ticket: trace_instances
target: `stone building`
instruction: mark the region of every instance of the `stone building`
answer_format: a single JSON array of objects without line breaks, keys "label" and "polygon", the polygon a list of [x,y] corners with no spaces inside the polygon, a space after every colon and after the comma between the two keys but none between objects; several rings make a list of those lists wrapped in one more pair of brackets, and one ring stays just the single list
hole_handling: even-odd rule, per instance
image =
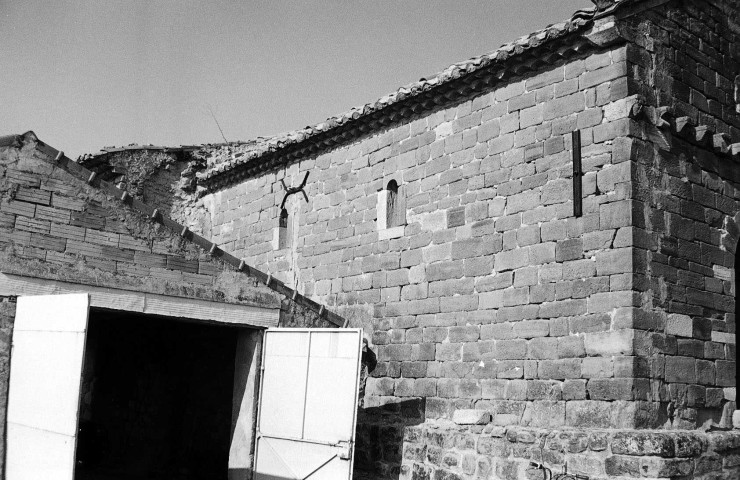
[{"label": "stone building", "polygon": [[[736,407],[735,280],[740,224],[740,8],[737,0],[595,0],[595,8],[401,89],[381,99],[296,132],[249,142],[169,149],[134,147],[107,150],[64,167],[83,182],[72,194],[28,174],[24,151],[35,158],[41,144],[30,134],[5,143],[5,159],[19,158],[19,174],[4,159],[2,182],[3,273],[19,275],[32,264],[35,277],[114,287],[121,282],[135,290],[225,302],[279,306],[282,325],[362,325],[378,358],[359,419],[355,458],[358,477],[418,479],[526,479],[531,461],[597,478],[736,478],[740,473],[740,432],[732,427]],[[77,226],[83,213],[99,221],[78,227],[119,234],[115,250],[102,249],[94,232],[81,239],[54,233],[57,222]],[[98,203],[57,204],[57,198],[83,195]],[[11,330],[13,302],[3,302],[3,329]],[[53,180],[58,173],[51,154],[42,164]],[[143,254],[132,246],[143,238],[147,246]],[[127,192],[125,207],[114,181]]]}]

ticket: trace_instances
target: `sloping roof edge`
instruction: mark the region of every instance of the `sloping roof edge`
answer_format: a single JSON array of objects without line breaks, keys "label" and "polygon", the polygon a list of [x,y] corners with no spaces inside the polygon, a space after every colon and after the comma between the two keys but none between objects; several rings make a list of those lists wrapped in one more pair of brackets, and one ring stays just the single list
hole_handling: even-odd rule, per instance
[{"label": "sloping roof edge", "polygon": [[22,134],[0,136],[0,148],[9,146],[20,148],[28,141],[34,141],[36,150],[53,159],[55,165],[78,179],[99,190],[118,199],[123,204],[146,216],[152,221],[163,225],[187,241],[196,245],[214,257],[233,267],[238,271],[255,278],[274,291],[296,303],[317,313],[319,317],[339,326],[345,326],[345,320],[335,313],[330,311],[324,306],[300,294],[272,276],[250,266],[240,259],[223,250],[215,243],[191,231],[186,227],[165,216],[157,209],[129,195],[127,191],[119,188],[110,182],[100,179],[96,173],[67,157],[60,151],[46,144],[37,137],[32,130]]},{"label": "sloping roof edge", "polygon": [[423,78],[373,102],[332,117],[321,123],[271,138],[246,154],[210,167],[200,177],[201,183],[208,190],[216,190],[262,171],[274,168],[280,164],[339,145],[377,129],[468,96],[477,91],[513,77],[533,71],[575,55],[596,46],[582,35],[566,43],[561,41],[574,34],[582,33],[597,19],[613,14],[628,5],[642,3],[642,0],[598,0],[595,8],[577,11],[567,22],[552,25],[505,45],[494,51],[453,65],[429,79]]}]

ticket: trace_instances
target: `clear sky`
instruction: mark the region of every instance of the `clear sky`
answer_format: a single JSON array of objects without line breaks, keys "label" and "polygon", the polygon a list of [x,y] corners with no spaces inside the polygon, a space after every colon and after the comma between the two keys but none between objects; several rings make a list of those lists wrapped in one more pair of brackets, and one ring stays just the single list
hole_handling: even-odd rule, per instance
[{"label": "clear sky", "polygon": [[304,1],[170,0],[0,0],[0,135],[34,130],[41,139],[73,157],[109,145],[146,144],[167,145],[196,144],[223,141],[210,112],[211,108],[229,142],[301,128],[380,97],[422,77],[436,73],[451,64],[495,49],[500,45],[551,24],[568,19],[575,10],[592,6],[591,0],[308,0]]}]

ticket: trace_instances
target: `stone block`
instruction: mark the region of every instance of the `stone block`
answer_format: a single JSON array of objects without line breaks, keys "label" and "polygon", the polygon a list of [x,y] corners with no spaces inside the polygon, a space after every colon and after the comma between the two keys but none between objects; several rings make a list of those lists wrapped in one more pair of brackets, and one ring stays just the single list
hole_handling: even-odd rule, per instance
[{"label": "stone block", "polygon": [[[543,379],[557,379],[561,380],[566,379],[575,379],[581,377],[581,359],[561,359],[559,360],[543,360],[538,363],[538,376]],[[594,399],[600,399],[599,398],[590,397]]]},{"label": "stone block", "polygon": [[528,350],[527,357],[531,359],[538,359],[542,360],[547,359],[557,359],[557,353],[558,339],[551,337],[541,337],[539,338],[534,338],[528,342]]},{"label": "stone block", "polygon": [[669,433],[654,432],[628,431],[626,432],[618,432],[612,437],[611,449],[614,454],[634,456],[657,456],[667,458],[675,456],[675,444],[673,438]]},{"label": "stone block", "polygon": [[607,401],[620,400],[634,400],[633,389],[634,380],[629,378],[592,378],[588,383],[587,387],[591,400],[603,400]]},{"label": "stone block", "polygon": [[711,338],[712,342],[728,344],[736,344],[736,335],[731,333],[715,331],[711,331]]},{"label": "stone block", "polygon": [[461,261],[451,261],[447,262],[440,262],[431,264],[426,267],[426,276],[428,281],[445,280],[450,279],[461,278],[464,274],[464,263]]},{"label": "stone block", "polygon": [[492,417],[491,413],[485,410],[465,409],[458,409],[453,412],[453,422],[459,425],[486,425],[492,421]]},{"label": "stone block", "polygon": [[579,91],[569,95],[548,101],[545,105],[543,116],[543,120],[551,120],[557,118],[564,117],[585,110],[585,98],[584,93]]},{"label": "stone block", "polygon": [[558,338],[557,355],[559,359],[572,358],[579,358],[585,356],[585,350],[583,337],[579,336],[566,336]]},{"label": "stone block", "polygon": [[519,117],[518,112],[514,114],[504,116],[501,120],[501,132],[504,134],[488,141],[488,155],[497,155],[509,151],[514,147],[515,137],[514,131],[518,130],[519,126]]},{"label": "stone block", "polygon": [[665,369],[665,381],[671,383],[685,383],[692,384],[696,383],[696,359],[690,357],[670,356],[666,358]]},{"label": "stone block", "polygon": [[618,355],[632,355],[634,348],[635,331],[631,329],[609,332],[597,332],[584,334],[584,342],[587,356],[605,356],[603,357]]},{"label": "stone block", "polygon": [[619,455],[613,455],[606,458],[605,463],[605,470],[607,475],[621,478],[626,477],[638,478],[641,476],[640,467],[640,459],[632,457]]},{"label": "stone block", "polygon": [[450,343],[469,342],[477,341],[480,337],[480,327],[476,325],[469,325],[465,326],[454,326],[449,328],[448,338]]},{"label": "stone block", "polygon": [[600,205],[599,210],[599,221],[600,228],[604,230],[632,226],[632,200],[624,200]]},{"label": "stone block", "polygon": [[526,266],[529,262],[529,248],[526,247],[508,251],[497,253],[494,258],[494,269],[496,273],[519,268]]},{"label": "stone block", "polygon": [[527,382],[527,400],[540,400],[557,401],[562,398],[561,382],[542,380],[531,380]]},{"label": "stone block", "polygon": [[681,314],[669,314],[666,321],[666,334],[692,338],[693,332],[693,323],[690,316]]},{"label": "stone block", "polygon": [[524,305],[529,303],[529,291],[528,287],[522,287],[518,288],[510,288],[503,290],[503,306],[507,307],[520,305]]},{"label": "stone block", "polygon": [[435,359],[438,361],[460,361],[462,357],[462,343],[444,343],[436,345]]},{"label": "stone block", "polygon": [[427,362],[401,362],[401,375],[406,378],[421,378],[426,376],[427,372]]},{"label": "stone block", "polygon": [[447,213],[447,228],[452,228],[461,226],[465,224],[465,207],[456,207],[448,210]]},{"label": "stone block", "polygon": [[565,317],[585,314],[587,310],[587,302],[584,298],[577,300],[566,300],[542,303],[539,310],[539,317],[544,318]]},{"label": "stone block", "polygon": [[588,71],[579,77],[580,89],[583,90],[627,75],[627,63],[623,61],[591,71]]},{"label": "stone block", "polygon": [[497,309],[503,307],[503,292],[500,290],[494,290],[496,291],[486,292],[479,295],[479,307],[482,309]]},{"label": "stone block", "polygon": [[558,241],[556,247],[556,261],[561,262],[572,260],[577,260],[583,258],[583,240],[579,238],[577,239],[570,239]]},{"label": "stone block", "polygon": [[603,313],[610,312],[614,309],[622,307],[638,306],[642,304],[640,294],[639,293],[629,290],[617,291],[594,293],[588,297],[588,313]]},{"label": "stone block", "polygon": [[549,335],[549,322],[545,320],[526,320],[514,323],[513,328],[515,335],[520,338],[525,338],[544,337]]},{"label": "stone block", "polygon": [[526,81],[526,89],[530,92],[549,85],[564,81],[564,69],[562,66],[558,66],[538,74]]},{"label": "stone block", "polygon": [[715,365],[713,361],[705,360],[701,359],[697,359],[696,364],[696,377],[699,384],[706,385],[715,385]]},{"label": "stone block", "polygon": [[622,273],[632,273],[633,269],[632,248],[620,248],[618,249],[604,250],[596,254],[596,267],[597,275],[601,276],[612,275]]},{"label": "stone block", "polygon": [[520,339],[515,339],[513,340],[505,340],[497,341],[495,345],[495,358],[502,360],[513,360],[526,358],[527,346],[527,341]]},{"label": "stone block", "polygon": [[613,361],[611,357],[607,358],[601,357],[587,357],[582,360],[582,376],[585,378],[608,378],[613,376]]},{"label": "stone block", "polygon": [[573,400],[566,403],[566,425],[578,428],[614,428],[611,416],[611,410],[612,402],[608,402],[587,400]]},{"label": "stone block", "polygon": [[541,124],[543,120],[543,105],[542,104],[526,108],[520,111],[520,126],[522,129],[536,125]]},{"label": "stone block", "polygon": [[735,386],[735,376],[736,362],[732,361],[716,360],[716,385],[726,387],[731,387]]},{"label": "stone block", "polygon": [[586,380],[574,379],[566,379],[562,386],[562,396],[563,400],[585,400],[587,395],[586,388]]},{"label": "stone block", "polygon": [[[550,428],[563,426],[565,422],[565,402],[559,401],[537,401],[528,404],[521,419],[521,424],[533,427],[544,428]],[[529,444],[535,441],[531,436],[527,438]],[[518,438],[517,441],[521,443],[523,439]],[[528,431],[527,435],[532,435]]]}]

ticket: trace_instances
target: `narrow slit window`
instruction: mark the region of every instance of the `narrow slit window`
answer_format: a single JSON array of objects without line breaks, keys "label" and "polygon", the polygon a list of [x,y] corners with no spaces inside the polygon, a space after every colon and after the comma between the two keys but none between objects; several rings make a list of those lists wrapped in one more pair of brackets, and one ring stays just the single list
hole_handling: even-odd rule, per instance
[{"label": "narrow slit window", "polygon": [[387,216],[387,223],[388,227],[392,227],[397,226],[395,222],[397,218],[396,209],[397,211],[398,191],[398,186],[395,180],[391,180],[387,186],[387,208],[386,212]]},{"label": "narrow slit window", "polygon": [[402,199],[399,193],[399,186],[395,180],[390,180],[386,188],[387,192],[386,202],[387,200],[386,217],[388,228],[405,225],[405,213]]},{"label": "narrow slit window", "polygon": [[289,248],[289,215],[287,209],[283,208],[282,207],[279,219],[278,234],[278,249]]}]

